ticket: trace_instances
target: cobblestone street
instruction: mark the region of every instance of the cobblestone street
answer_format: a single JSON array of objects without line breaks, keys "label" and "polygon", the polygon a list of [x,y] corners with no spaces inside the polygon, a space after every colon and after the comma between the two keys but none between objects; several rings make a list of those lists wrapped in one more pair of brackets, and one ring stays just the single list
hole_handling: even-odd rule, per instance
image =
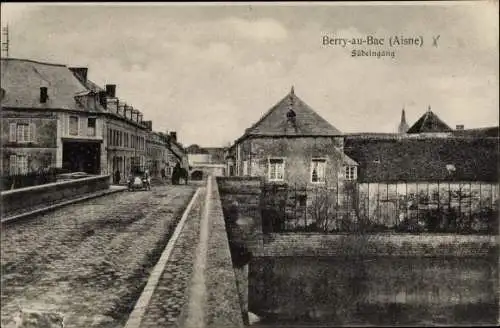
[{"label": "cobblestone street", "polygon": [[64,315],[65,327],[119,327],[123,326],[146,282],[150,271],[154,266],[195,190],[195,186],[154,186],[152,191],[123,192],[72,205],[28,220],[11,223],[2,227],[2,256],[1,260],[2,276],[2,326],[6,326],[19,307],[32,310],[57,311]]}]

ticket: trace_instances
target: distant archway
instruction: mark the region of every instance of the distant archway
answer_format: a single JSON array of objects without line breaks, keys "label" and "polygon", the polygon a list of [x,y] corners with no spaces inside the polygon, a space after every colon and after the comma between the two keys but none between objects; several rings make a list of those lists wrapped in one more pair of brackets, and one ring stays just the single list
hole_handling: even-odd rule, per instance
[{"label": "distant archway", "polygon": [[204,172],[199,170],[196,170],[191,173],[191,180],[203,180]]}]

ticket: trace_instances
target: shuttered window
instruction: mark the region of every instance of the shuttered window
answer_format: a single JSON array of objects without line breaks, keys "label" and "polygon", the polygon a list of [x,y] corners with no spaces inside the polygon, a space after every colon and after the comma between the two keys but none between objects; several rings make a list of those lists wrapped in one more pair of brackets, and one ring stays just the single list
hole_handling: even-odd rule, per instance
[{"label": "shuttered window", "polygon": [[36,142],[36,125],[33,123],[28,124],[26,123],[9,123],[9,142],[16,142],[21,143]]},{"label": "shuttered window", "polygon": [[30,139],[29,141],[33,143],[36,143],[37,139],[36,130],[36,124],[32,123],[30,123]]},{"label": "shuttered window", "polygon": [[28,173],[28,159],[27,155],[10,155],[9,160],[9,170],[11,175],[24,174]]},{"label": "shuttered window", "polygon": [[16,142],[17,138],[16,139],[17,131],[17,123],[10,123],[9,126],[9,142]]},{"label": "shuttered window", "polygon": [[20,155],[18,156],[17,157],[17,162],[18,170],[20,174],[24,174],[28,173],[28,159],[26,155]]},{"label": "shuttered window", "polygon": [[12,175],[17,174],[17,155],[11,155],[9,159],[9,164],[10,174]]},{"label": "shuttered window", "polygon": [[248,175],[248,161],[246,160],[244,161],[243,162],[243,175],[246,176]]}]

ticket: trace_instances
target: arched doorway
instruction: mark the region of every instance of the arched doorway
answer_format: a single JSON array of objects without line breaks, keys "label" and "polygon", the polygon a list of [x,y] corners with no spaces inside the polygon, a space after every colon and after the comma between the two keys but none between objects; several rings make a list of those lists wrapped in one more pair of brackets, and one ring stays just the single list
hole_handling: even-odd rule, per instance
[{"label": "arched doorway", "polygon": [[203,171],[197,170],[196,170],[191,173],[191,180],[203,180],[204,175]]}]

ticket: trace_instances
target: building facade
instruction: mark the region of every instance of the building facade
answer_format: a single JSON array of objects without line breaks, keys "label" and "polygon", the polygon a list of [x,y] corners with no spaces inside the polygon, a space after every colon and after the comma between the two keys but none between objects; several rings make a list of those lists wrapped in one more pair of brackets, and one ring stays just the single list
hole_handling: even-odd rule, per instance
[{"label": "building facade", "polygon": [[2,175],[25,174],[43,169],[58,168],[71,172],[81,171],[91,174],[107,174],[115,179],[118,172],[122,183],[134,166],[140,166],[157,176],[164,167],[168,176],[177,162],[188,170],[187,157],[182,145],[178,143],[176,133],[166,134],[152,131],[152,121],[144,121],[141,112],[116,97],[116,84],[107,84],[104,89],[88,79],[88,69],[21,59],[6,58],[1,60],[1,87],[0,98],[2,110]]},{"label": "building facade", "polygon": [[98,94],[86,88],[75,76],[72,70],[64,65],[52,64],[28,60],[6,58],[1,60],[2,110],[2,122],[3,174],[22,174],[52,167],[57,167],[73,171],[83,171],[93,174],[99,174],[105,161],[103,142],[103,130],[104,122],[101,115],[103,111]]},{"label": "building facade", "polygon": [[264,178],[267,183],[304,186],[331,185],[341,184],[346,180],[352,180],[356,178],[357,163],[343,153],[343,134],[321,117],[296,95],[292,87],[291,92],[270,109],[262,118],[249,128],[245,132],[229,149],[227,163],[229,175],[244,176],[259,176]]}]

